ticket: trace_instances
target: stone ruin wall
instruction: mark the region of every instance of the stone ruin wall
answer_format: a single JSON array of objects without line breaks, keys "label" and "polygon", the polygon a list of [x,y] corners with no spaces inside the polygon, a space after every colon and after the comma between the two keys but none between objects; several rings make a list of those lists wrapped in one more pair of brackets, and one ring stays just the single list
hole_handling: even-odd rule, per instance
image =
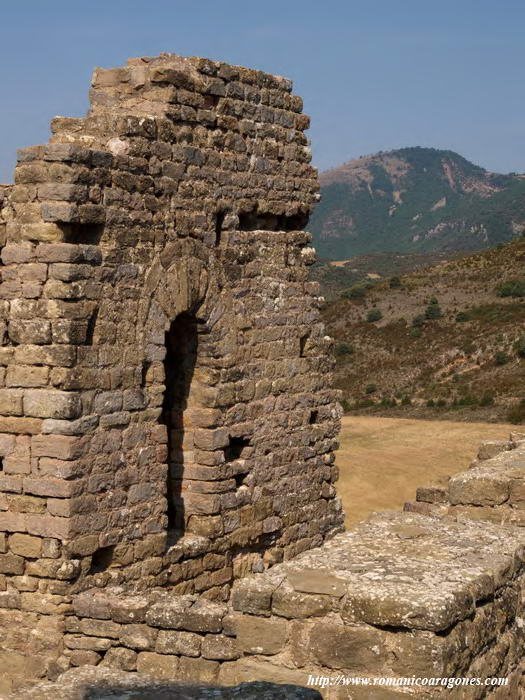
[{"label": "stone ruin wall", "polygon": [[[494,519],[499,504],[487,504],[504,482],[515,491],[525,483],[525,434],[514,433],[508,443],[484,443],[472,468],[451,478],[449,491],[459,500],[459,484],[468,484],[461,496],[461,503],[474,509],[485,493],[478,523],[456,511],[381,513],[318,547],[263,571],[234,581],[229,601],[210,601],[195,595],[172,595],[166,588],[130,593],[117,587],[85,591],[75,596],[58,635],[61,654],[39,674],[52,677],[69,668],[56,683],[42,683],[13,695],[13,700],[54,697],[59,687],[63,700],[76,700],[85,689],[102,699],[140,687],[165,693],[176,692],[177,683],[211,683],[218,697],[219,688],[253,680],[292,684],[298,693],[310,679],[380,678],[508,678],[507,686],[474,685],[457,687],[383,686],[314,685],[327,700],[401,700],[407,698],[466,700],[514,700],[525,696],[524,653],[525,530],[484,521]],[[46,617],[48,634],[52,615],[43,615],[32,634],[39,637]],[[415,502],[429,505],[430,486],[417,492],[428,499]],[[24,684],[20,664],[12,684]],[[244,688],[249,697],[259,697],[257,689]],[[517,512],[524,508],[516,502],[507,504]],[[11,623],[23,613],[11,610]],[[443,498],[434,506],[444,508]],[[405,510],[418,510],[412,503]]]},{"label": "stone ruin wall", "polygon": [[[305,685],[308,676],[509,675],[509,688],[416,692],[409,688],[379,693],[383,700],[400,697],[516,698],[523,694],[525,539],[522,529],[500,523],[520,523],[524,443],[516,435],[500,456],[488,445],[471,471],[452,479],[448,489],[422,488],[406,513],[377,515],[351,533],[341,534],[343,516],[334,486],[339,409],[330,386],[330,342],[320,325],[318,287],[307,279],[313,256],[309,235],[302,230],[319,191],[304,132],[309,122],[286,79],[206,60],[164,56],[130,61],[129,67],[95,72],[89,116],[84,119],[55,118],[51,143],[20,151],[14,186],[0,186],[1,297],[0,396],[0,694],[40,679],[52,679],[72,666],[95,666],[109,673],[137,672],[156,678],[229,684],[256,678]],[[370,698],[369,689],[324,688],[325,698]],[[471,523],[473,513],[498,524]]]},{"label": "stone ruin wall", "polygon": [[476,458],[470,465],[468,470],[454,475],[445,486],[423,486],[417,489],[415,500],[405,503],[405,510],[440,517],[461,517],[489,522],[499,525],[525,527],[525,434],[517,431],[511,434],[510,440],[486,441],[481,445]]},{"label": "stone ruin wall", "polygon": [[308,280],[308,266],[314,258],[310,235],[301,230],[317,197],[318,183],[304,131],[310,123],[287,79],[206,60],[166,56],[133,60],[128,67],[94,72],[90,114],[84,119],[55,118],[49,144],[20,150],[14,183],[4,201],[1,298],[0,481],[1,580],[5,605],[36,615],[67,611],[71,594],[88,587],[125,584],[136,589],[168,585],[174,593],[198,593],[225,601],[233,580],[314,547],[341,528],[343,517],[333,484],[337,477],[333,456],[340,418],[335,393],[328,386],[332,362],[319,316],[319,287]]},{"label": "stone ruin wall", "polygon": [[[525,434],[515,432],[508,441],[484,443],[470,469],[449,479],[448,506],[435,496],[433,514],[428,514],[429,495],[444,491],[436,486],[418,489],[419,507],[408,503],[405,512],[375,514],[355,528],[270,569],[234,581],[229,602],[211,601],[191,595],[174,596],[161,588],[127,596],[117,589],[90,590],[73,597],[73,608],[65,621],[64,652],[56,664],[93,667],[93,674],[66,673],[66,682],[75,689],[100,683],[114,689],[136,683],[136,672],[147,682],[206,682],[227,686],[256,679],[305,687],[309,678],[468,678],[508,678],[508,685],[444,687],[382,687],[316,686],[328,700],[353,700],[418,698],[464,700],[508,700],[525,697],[525,630],[522,623],[525,583],[525,530],[517,526],[525,504],[515,496],[525,488]],[[502,495],[505,491],[515,519],[501,518]],[[53,694],[56,686],[43,684],[37,692]],[[478,510],[476,523],[471,512]]]}]

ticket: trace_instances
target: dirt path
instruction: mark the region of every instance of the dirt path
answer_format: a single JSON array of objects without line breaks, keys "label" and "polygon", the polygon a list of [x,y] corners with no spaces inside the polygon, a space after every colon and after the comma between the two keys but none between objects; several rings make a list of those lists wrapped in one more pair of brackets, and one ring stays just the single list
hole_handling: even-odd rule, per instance
[{"label": "dirt path", "polygon": [[347,515],[346,524],[350,526],[361,520],[373,511],[395,509],[401,509],[405,501],[413,499],[417,486],[435,483],[446,483],[448,477],[465,469],[475,456],[480,442],[486,439],[506,439],[515,426],[503,424],[475,423],[349,416],[344,418],[341,436],[341,447],[337,455],[337,463],[340,469],[339,493],[342,498]]}]

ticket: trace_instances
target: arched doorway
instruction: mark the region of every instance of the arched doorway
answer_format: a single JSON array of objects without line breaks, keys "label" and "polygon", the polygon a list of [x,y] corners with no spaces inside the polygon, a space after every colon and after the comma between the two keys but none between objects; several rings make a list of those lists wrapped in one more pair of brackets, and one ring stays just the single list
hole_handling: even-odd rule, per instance
[{"label": "arched doorway", "polygon": [[198,332],[198,320],[191,314],[185,311],[175,318],[166,334],[166,353],[164,362],[165,376],[165,389],[161,420],[167,426],[168,448],[167,501],[168,531],[184,532],[185,516],[182,495],[182,482],[185,463],[191,459],[191,449],[193,442],[191,432],[185,424],[184,413],[189,404],[193,376],[197,359],[199,337]]}]

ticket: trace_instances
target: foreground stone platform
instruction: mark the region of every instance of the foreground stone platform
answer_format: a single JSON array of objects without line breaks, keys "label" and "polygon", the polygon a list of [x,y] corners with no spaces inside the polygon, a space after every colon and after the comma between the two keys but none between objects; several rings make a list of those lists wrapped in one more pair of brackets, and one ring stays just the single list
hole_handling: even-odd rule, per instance
[{"label": "foreground stone platform", "polygon": [[[352,531],[338,536],[330,542],[260,576],[253,576],[236,583],[232,600],[237,628],[252,630],[254,659],[230,665],[230,679],[239,681],[247,677],[270,678],[274,665],[307,669],[313,673],[333,676],[338,671],[355,676],[417,676],[440,677],[511,676],[510,685],[495,695],[482,694],[486,689],[460,689],[459,698],[518,697],[519,665],[524,651],[524,635],[521,621],[525,534],[518,530],[469,521],[444,520],[416,514],[378,513]],[[280,625],[287,640],[278,653],[269,658],[270,625]],[[329,695],[333,697],[369,697],[364,688],[350,695]],[[419,688],[418,697],[438,697],[442,691],[435,690],[426,695]]]},{"label": "foreground stone platform", "polygon": [[[525,580],[525,530],[466,520],[445,519],[413,513],[381,513],[320,547],[261,573],[236,581],[229,603],[214,602],[194,595],[175,595],[160,589],[132,596],[119,589],[86,591],[73,598],[71,610],[64,616],[61,652],[55,667],[63,670],[71,666],[98,666],[97,670],[116,669],[165,681],[200,682],[226,686],[256,680],[307,686],[309,676],[410,677],[509,677],[509,685],[500,689],[460,688],[456,697],[443,689],[374,689],[378,699],[406,696],[476,698],[520,698],[521,662],[525,649],[525,633],[521,621]],[[342,688],[322,690],[325,698],[370,698],[370,688]]]}]

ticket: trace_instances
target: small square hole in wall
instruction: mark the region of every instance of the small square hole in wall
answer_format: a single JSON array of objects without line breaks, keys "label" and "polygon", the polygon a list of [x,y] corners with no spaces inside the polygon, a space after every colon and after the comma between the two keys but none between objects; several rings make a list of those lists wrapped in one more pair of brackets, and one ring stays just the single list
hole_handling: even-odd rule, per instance
[{"label": "small square hole in wall", "polygon": [[93,345],[94,334],[98,315],[98,309],[95,310],[90,316],[87,323],[86,336],[85,340],[84,345]]},{"label": "small square hole in wall", "polygon": [[99,244],[105,227],[101,224],[85,223],[69,223],[67,224],[58,224],[62,229],[64,242],[68,243],[96,245]]},{"label": "small square hole in wall", "polygon": [[104,572],[111,567],[113,560],[115,545],[100,548],[93,553],[90,567],[89,574],[95,574]]},{"label": "small square hole in wall", "polygon": [[261,212],[256,209],[249,211],[239,212],[239,230],[246,231],[260,230],[277,231],[289,231],[300,230],[304,228],[308,222],[308,215],[302,213],[290,216],[284,215],[277,215],[265,212]]},{"label": "small square hole in wall", "polygon": [[141,379],[141,386],[144,387],[146,386],[147,376],[147,374],[151,366],[151,362],[146,360],[142,362]]},{"label": "small square hole in wall", "polygon": [[310,414],[309,420],[309,424],[312,425],[317,423],[318,417],[318,411],[316,410],[312,410]]},{"label": "small square hole in wall", "polygon": [[249,438],[243,437],[230,437],[229,442],[227,446],[224,451],[225,458],[227,462],[235,460],[241,458],[244,448],[250,446],[250,442]]},{"label": "small square hole in wall", "polygon": [[3,472],[4,470],[4,461],[3,463],[4,457],[2,456],[0,456],[0,472]]},{"label": "small square hole in wall", "polygon": [[238,488],[244,485],[245,485],[245,480],[248,475],[248,472],[241,472],[243,473],[238,473],[233,476],[234,480],[235,480],[236,488]]}]

